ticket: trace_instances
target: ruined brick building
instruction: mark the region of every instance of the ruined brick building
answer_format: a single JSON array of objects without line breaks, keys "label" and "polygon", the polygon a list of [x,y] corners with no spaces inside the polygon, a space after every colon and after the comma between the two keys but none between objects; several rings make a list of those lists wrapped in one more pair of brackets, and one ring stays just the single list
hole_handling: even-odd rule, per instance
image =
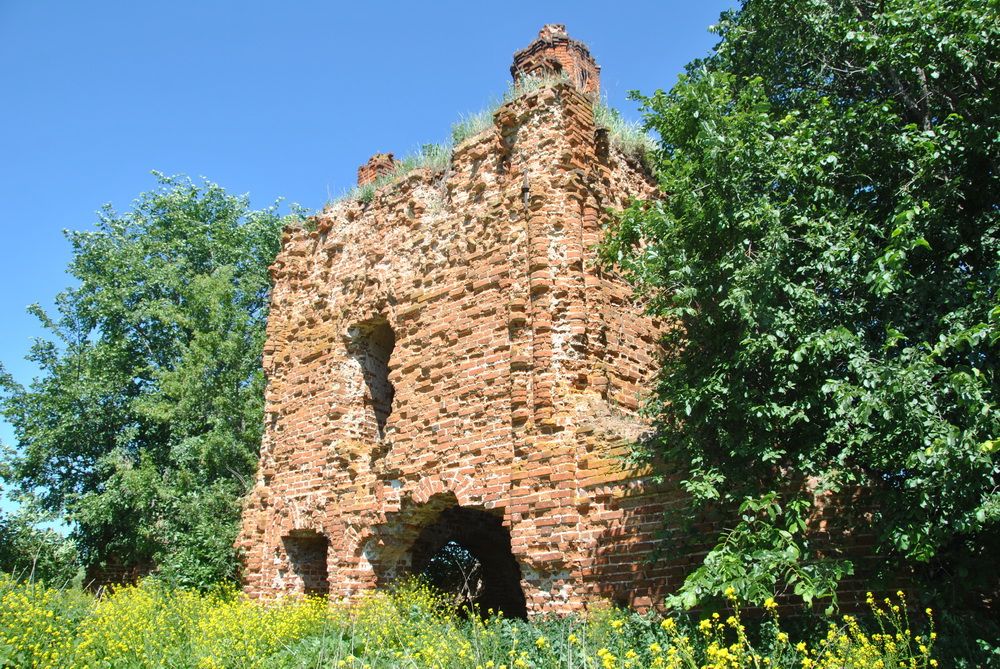
[{"label": "ruined brick building", "polygon": [[[265,435],[256,485],[246,502],[239,544],[245,555],[246,591],[256,595],[302,592],[349,596],[423,569],[444,546],[458,544],[482,563],[481,603],[514,614],[575,611],[598,598],[645,607],[678,582],[662,561],[651,561],[665,501],[642,472],[625,470],[621,457],[646,427],[635,415],[657,365],[658,325],[644,317],[623,280],[598,268],[595,250],[608,210],[653,193],[651,178],[595,125],[593,104],[601,73],[585,45],[568,37],[563,26],[549,26],[513,59],[512,75],[559,74],[566,80],[519,94],[495,111],[492,127],[454,146],[445,170],[418,169],[379,187],[370,201],[349,198],[329,206],[307,226],[287,230],[273,272],[274,287],[264,360],[268,380]],[[394,170],[393,156],[379,153],[357,174],[363,184]]]}]

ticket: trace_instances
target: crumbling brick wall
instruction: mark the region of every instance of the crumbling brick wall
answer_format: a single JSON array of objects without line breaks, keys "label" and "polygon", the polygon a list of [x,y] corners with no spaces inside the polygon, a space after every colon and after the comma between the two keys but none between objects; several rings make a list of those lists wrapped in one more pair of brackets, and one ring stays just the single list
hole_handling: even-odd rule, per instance
[{"label": "crumbling brick wall", "polygon": [[[665,507],[674,496],[653,485],[648,471],[628,471],[620,458],[647,427],[636,414],[656,367],[660,325],[645,317],[623,280],[597,268],[595,250],[608,211],[655,192],[649,177],[595,127],[591,96],[572,83],[561,83],[517,97],[496,111],[492,128],[457,145],[445,173],[417,170],[377,191],[371,202],[343,200],[316,216],[311,227],[288,229],[272,272],[274,285],[264,361],[267,376],[265,433],[256,485],[246,502],[241,537],[248,593],[264,596],[328,587],[331,595],[348,596],[403,576],[425,562],[428,542],[466,541],[473,552],[493,544],[511,555],[522,589],[502,601],[523,600],[527,613],[570,612],[598,597],[645,607],[679,582],[663,561],[652,562]],[[326,547],[325,572],[314,563],[317,547]],[[476,532],[462,525],[461,518],[480,518]]]}]

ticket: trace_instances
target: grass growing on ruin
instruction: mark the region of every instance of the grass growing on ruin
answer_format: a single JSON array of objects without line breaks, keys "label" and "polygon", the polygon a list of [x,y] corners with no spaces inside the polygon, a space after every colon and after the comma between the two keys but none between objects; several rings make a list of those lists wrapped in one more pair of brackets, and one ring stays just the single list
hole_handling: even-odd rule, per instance
[{"label": "grass growing on ruin", "polygon": [[131,669],[161,667],[204,669],[227,668],[338,668],[425,667],[483,669],[659,667],[678,669],[822,668],[923,669],[938,666],[932,655],[935,636],[932,628],[916,633],[901,599],[869,600],[874,612],[867,625],[850,616],[830,621],[826,632],[815,639],[800,641],[782,629],[780,617],[769,601],[762,624],[747,624],[734,596],[726,609],[700,620],[650,617],[611,608],[599,609],[584,617],[538,619],[530,623],[498,617],[465,619],[455,614],[446,599],[419,583],[406,584],[389,593],[373,593],[350,606],[317,599],[289,599],[267,605],[251,601],[231,589],[205,594],[167,588],[152,581],[120,589],[98,599],[76,589],[53,589],[17,582],[0,574],[0,666],[50,668],[101,667]]},{"label": "grass growing on ruin", "polygon": [[409,155],[400,160],[392,171],[379,177],[372,182],[354,187],[346,194],[345,198],[369,203],[378,189],[386,185],[397,181],[417,169],[426,168],[434,172],[443,172],[450,165],[452,146],[445,144],[426,144],[419,151]]},{"label": "grass growing on ruin", "polygon": [[[463,116],[452,125],[449,141],[437,144],[427,144],[403,158],[391,172],[380,177],[371,183],[353,187],[340,199],[371,202],[377,190],[387,185],[398,181],[416,169],[427,169],[435,173],[446,171],[450,164],[452,152],[457,145],[492,128],[494,114],[500,106],[517,98],[547,87],[569,82],[568,77],[564,76],[534,76],[524,77],[512,84],[501,98],[493,100],[489,105],[480,111]],[[627,156],[648,168],[650,164],[649,157],[656,144],[639,123],[625,120],[617,110],[599,100],[594,103],[595,126],[608,129],[610,143]]]},{"label": "grass growing on ruin", "polygon": [[[594,103],[594,118],[597,128],[607,128],[611,143],[629,157],[648,167],[648,154],[655,149],[655,142],[644,130],[641,123],[624,120],[619,112],[600,99]],[[502,99],[496,100],[486,108],[474,114],[464,117],[452,126],[452,141],[456,145],[469,138],[478,135],[493,125],[493,115],[500,106],[517,98],[547,87],[570,82],[564,74],[560,76],[533,76],[523,77],[515,84],[511,84]]]},{"label": "grass growing on ruin", "polygon": [[594,105],[595,122],[597,127],[608,129],[610,142],[627,156],[640,163],[646,169],[651,171],[650,155],[655,150],[655,142],[639,122],[628,121],[622,117],[619,111],[599,101]]}]

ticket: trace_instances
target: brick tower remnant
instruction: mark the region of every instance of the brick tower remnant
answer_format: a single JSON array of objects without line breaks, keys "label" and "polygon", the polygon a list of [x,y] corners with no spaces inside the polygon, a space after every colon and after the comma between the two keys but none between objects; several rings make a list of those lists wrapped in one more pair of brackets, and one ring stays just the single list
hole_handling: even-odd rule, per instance
[{"label": "brick tower remnant", "polygon": [[600,69],[584,43],[570,38],[563,24],[547,24],[541,29],[537,39],[527,47],[515,53],[511,73],[515,81],[524,76],[555,76],[564,75],[582,92],[596,96],[600,89]]},{"label": "brick tower remnant", "polygon": [[392,153],[376,153],[363,165],[358,168],[357,175],[357,185],[360,186],[375,182],[378,178],[388,175],[396,168],[396,162]]},{"label": "brick tower remnant", "polygon": [[644,316],[623,279],[596,266],[595,248],[607,210],[655,193],[651,179],[595,126],[593,103],[598,71],[585,46],[568,38],[562,26],[547,26],[538,41],[516,55],[513,71],[534,71],[553,58],[572,78],[517,95],[495,112],[492,126],[454,147],[447,170],[416,169],[382,186],[366,201],[345,199],[326,208],[309,226],[287,228],[272,273],[274,285],[264,358],[267,377],[265,429],[256,484],[245,502],[239,545],[245,556],[245,590],[261,597],[302,591],[348,597],[427,568],[442,550],[457,545],[476,558],[482,567],[480,605],[515,615],[575,611],[598,597],[644,608],[680,581],[679,565],[651,561],[667,497],[653,484],[649,471],[624,470],[621,456],[648,427],[636,413],[656,367],[660,326]]}]

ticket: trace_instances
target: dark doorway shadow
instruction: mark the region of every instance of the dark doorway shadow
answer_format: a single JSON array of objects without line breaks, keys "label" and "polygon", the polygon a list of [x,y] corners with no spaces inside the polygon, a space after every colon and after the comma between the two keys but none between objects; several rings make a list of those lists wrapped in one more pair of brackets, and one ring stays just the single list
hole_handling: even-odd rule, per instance
[{"label": "dark doorway shadow", "polygon": [[454,597],[458,606],[477,607],[483,616],[501,611],[507,617],[527,618],[526,600],[521,585],[521,571],[513,555],[509,530],[503,525],[501,517],[485,510],[458,506],[452,506],[442,511],[437,519],[424,527],[413,545],[411,556],[413,573],[422,575],[433,585]]}]

